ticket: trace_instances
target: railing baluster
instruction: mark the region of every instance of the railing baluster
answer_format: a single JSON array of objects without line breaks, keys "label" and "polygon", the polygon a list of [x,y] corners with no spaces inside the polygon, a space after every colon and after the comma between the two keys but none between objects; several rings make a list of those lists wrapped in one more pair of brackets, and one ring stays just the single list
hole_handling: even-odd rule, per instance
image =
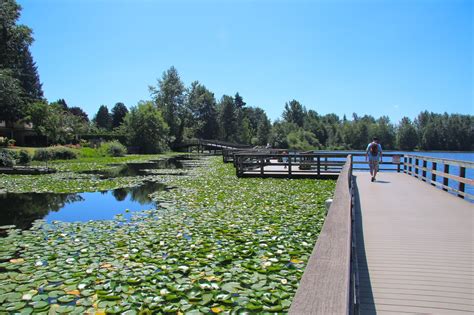
[{"label": "railing baluster", "polygon": [[419,175],[418,169],[419,163],[419,159],[417,158],[415,158],[415,162],[414,169],[415,175],[418,179],[419,178],[418,173]]},{"label": "railing baluster", "polygon": [[321,164],[320,157],[319,155],[317,158],[317,174],[319,177],[320,173],[320,168]]},{"label": "railing baluster", "polygon": [[[445,161],[444,168],[444,174],[449,174],[449,163],[448,165]],[[448,186],[449,182],[448,183],[448,179],[447,177],[443,177],[443,184],[444,186]],[[444,192],[445,191],[448,191],[448,189],[443,187]]]},{"label": "railing baluster", "polygon": [[426,180],[426,174],[427,162],[424,158],[423,160],[422,167],[423,167],[422,172],[422,180],[426,182],[427,178]]},{"label": "railing baluster", "polygon": [[[432,162],[432,170],[431,180],[434,182],[436,182],[436,175],[433,171],[437,171],[437,164],[436,162]],[[436,186],[436,184],[435,183],[431,183],[431,185]]]},{"label": "railing baluster", "polygon": [[403,167],[404,171],[404,173],[407,173],[407,157],[404,155],[403,157],[404,163]]},{"label": "railing baluster", "polygon": [[410,175],[414,175],[412,173],[412,157],[409,157],[409,171]]},{"label": "railing baluster", "polygon": [[288,173],[291,178],[292,170],[292,160],[290,156],[288,154],[288,159],[287,157],[288,163]]},{"label": "railing baluster", "polygon": [[[460,167],[460,171],[459,176],[464,179],[466,175],[466,168],[464,167]],[[465,183],[464,183],[460,181],[459,182],[458,190],[463,193],[465,192]],[[460,194],[457,195],[461,198],[464,198],[464,195]]]},{"label": "railing baluster", "polygon": [[263,175],[264,175],[264,163],[265,159],[263,155],[261,158],[260,165],[261,163],[260,167],[261,166],[260,174]]}]

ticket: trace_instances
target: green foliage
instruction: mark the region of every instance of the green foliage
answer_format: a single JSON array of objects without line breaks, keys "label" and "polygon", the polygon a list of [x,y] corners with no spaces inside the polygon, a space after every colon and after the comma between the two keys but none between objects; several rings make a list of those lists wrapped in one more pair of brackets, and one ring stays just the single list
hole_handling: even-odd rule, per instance
[{"label": "green foliage", "polygon": [[109,113],[107,106],[103,105],[101,105],[98,110],[98,111],[93,120],[98,128],[104,129],[107,130],[111,130],[112,124],[112,118],[110,114]]},{"label": "green foliage", "polygon": [[31,162],[32,158],[32,157],[27,150],[23,150],[23,149],[19,151],[18,156],[18,164],[23,165],[27,165]]},{"label": "green foliage", "polygon": [[31,55],[29,48],[33,41],[32,30],[26,26],[16,24],[20,16],[21,7],[13,0],[4,0],[0,2],[0,105],[0,119],[14,122],[26,116],[25,110],[28,104],[42,99],[43,94],[36,66]]},{"label": "green foliage", "polygon": [[126,147],[119,142],[117,141],[108,141],[110,142],[105,142],[101,144],[99,149],[98,149],[101,153],[101,155],[106,156],[118,157],[123,156],[127,153],[127,151]]},{"label": "green foliage", "polygon": [[401,150],[405,150],[409,151],[413,150],[417,146],[418,140],[417,134],[416,130],[411,121],[408,117],[403,117],[400,123],[398,130],[397,138],[398,146]]},{"label": "green foliage", "polygon": [[112,123],[112,128],[116,128],[120,126],[122,124],[125,117],[128,112],[127,108],[123,103],[119,102],[114,105],[111,111]]},{"label": "green foliage", "polygon": [[235,141],[236,143],[237,137],[236,132],[237,128],[236,113],[235,108],[234,101],[232,97],[225,94],[221,99],[219,106],[220,111],[219,115],[219,119],[221,135],[220,138],[226,141]]},{"label": "green foliage", "polygon": [[167,146],[166,142],[169,130],[168,126],[164,120],[161,112],[150,102],[141,102],[136,107],[132,107],[130,111],[126,116],[123,124],[129,146],[139,146],[142,153],[159,153],[167,150]]},{"label": "green foliage", "polygon": [[16,156],[14,152],[9,150],[1,149],[0,150],[0,167],[13,167],[16,163]]},{"label": "green foliage", "polygon": [[192,137],[207,139],[217,139],[218,133],[218,127],[216,102],[213,94],[203,85],[200,84],[196,81],[192,83],[187,96],[186,107],[190,117],[187,117],[187,126],[192,129]]},{"label": "green foliage", "polygon": [[33,123],[33,127],[38,134],[47,137],[49,143],[58,144],[58,143],[63,144],[77,140],[79,134],[84,133],[88,128],[87,122],[83,118],[83,117],[72,114],[67,110],[66,111],[61,103],[54,103],[48,104],[44,102],[38,102],[31,105],[29,109],[29,120]]},{"label": "green foliage", "polygon": [[169,128],[170,143],[177,143],[181,142],[182,132],[182,128],[184,127],[184,123],[182,119],[182,115],[184,111],[185,92],[185,88],[175,67],[172,67],[162,74],[162,78],[158,82],[158,86],[156,87],[150,86],[149,88],[154,101],[157,107],[161,110],[164,120]]},{"label": "green foliage", "polygon": [[290,149],[306,151],[320,149],[321,145],[318,140],[314,134],[308,131],[302,129],[298,129],[300,130],[290,132],[287,137],[288,146]]},{"label": "green foliage", "polygon": [[[7,308],[18,308],[20,312],[27,308],[44,311],[91,313],[96,312],[92,305],[102,308],[108,313],[134,311],[146,306],[150,313],[236,313],[248,309],[258,313],[287,312],[324,221],[324,200],[333,194],[335,181],[256,179],[236,179],[231,165],[224,165],[216,158],[187,177],[166,177],[168,184],[179,188],[153,195],[161,203],[160,210],[145,211],[128,221],[119,215],[115,220],[78,223],[54,223],[42,227],[40,222],[28,234],[14,231],[2,240],[2,261],[0,267],[6,269],[8,276],[0,278],[0,285],[6,295],[0,306],[0,313]],[[44,291],[31,290],[44,286]],[[45,238],[53,245],[46,244]]]},{"label": "green foliage", "polygon": [[79,157],[77,151],[67,147],[61,146],[57,146],[53,147],[36,149],[32,160],[40,161],[59,160],[64,160],[75,159]]},{"label": "green foliage", "polygon": [[293,100],[288,103],[285,104],[285,108],[283,113],[282,116],[285,121],[289,123],[293,123],[297,125],[299,127],[303,127],[305,115],[307,114],[306,108],[299,103],[298,101],[294,100]]}]

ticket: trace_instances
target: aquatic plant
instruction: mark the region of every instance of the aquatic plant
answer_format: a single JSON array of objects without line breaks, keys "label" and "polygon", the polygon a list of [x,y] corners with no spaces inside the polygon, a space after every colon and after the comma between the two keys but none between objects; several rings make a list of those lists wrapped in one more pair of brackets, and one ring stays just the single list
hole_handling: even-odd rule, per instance
[{"label": "aquatic plant", "polygon": [[160,177],[165,182],[178,188],[153,196],[162,203],[158,209],[140,212],[127,221],[120,214],[115,220],[80,223],[67,223],[55,222],[49,225],[38,221],[30,231],[12,230],[0,245],[0,312],[102,313],[179,313],[183,314],[236,313],[265,313],[284,312],[288,309],[324,219],[324,200],[331,195],[334,188],[334,181],[258,179],[236,179],[231,165],[223,165],[217,158],[211,158],[206,165],[191,172],[192,176],[185,177],[165,175]]}]

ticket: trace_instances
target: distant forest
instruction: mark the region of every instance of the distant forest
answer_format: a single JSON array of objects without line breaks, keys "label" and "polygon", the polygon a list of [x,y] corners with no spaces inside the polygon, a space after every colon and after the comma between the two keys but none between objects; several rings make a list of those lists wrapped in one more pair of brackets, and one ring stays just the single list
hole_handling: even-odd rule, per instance
[{"label": "distant forest", "polygon": [[182,82],[177,70],[173,67],[164,72],[155,85],[149,87],[150,99],[129,108],[119,101],[109,110],[106,105],[101,105],[91,121],[80,106],[70,107],[64,99],[50,103],[44,98],[37,68],[29,49],[33,41],[32,30],[26,26],[17,24],[22,8],[13,0],[3,0],[0,4],[0,118],[10,124],[17,121],[31,122],[39,135],[46,136],[50,144],[76,142],[84,135],[118,139],[128,145],[143,147],[145,153],[158,152],[177,146],[184,140],[194,138],[215,139],[264,147],[268,143],[273,147],[299,150],[322,149],[364,149],[372,137],[377,136],[385,149],[406,150],[452,150],[461,151],[474,150],[474,116],[465,114],[441,114],[424,111],[412,120],[406,116],[398,123],[391,122],[387,116],[376,118],[369,115],[360,116],[354,113],[350,119],[332,114],[320,115],[316,110],[308,109],[296,100],[289,100],[284,106],[281,118],[274,122],[270,121],[263,109],[248,105],[240,94],[223,95],[218,101],[213,93],[197,80],[187,87]]}]

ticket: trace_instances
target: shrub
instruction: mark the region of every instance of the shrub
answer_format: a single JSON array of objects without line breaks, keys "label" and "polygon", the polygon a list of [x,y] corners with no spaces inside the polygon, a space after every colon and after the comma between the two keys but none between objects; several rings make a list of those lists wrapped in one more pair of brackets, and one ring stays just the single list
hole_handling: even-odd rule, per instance
[{"label": "shrub", "polygon": [[0,147],[6,147],[8,144],[8,138],[6,137],[0,137]]},{"label": "shrub", "polygon": [[8,141],[8,145],[9,147],[14,146],[15,146],[16,140],[12,139],[9,139]]},{"label": "shrub", "polygon": [[102,154],[106,156],[112,156],[116,157],[119,156],[123,156],[125,155],[127,151],[126,147],[119,142],[117,141],[110,141],[108,142],[102,143],[100,149],[99,149]]},{"label": "shrub", "polygon": [[76,159],[78,156],[77,152],[72,149],[66,147],[60,146],[55,146],[57,147],[52,147],[44,149],[38,149],[36,150],[34,155],[33,160],[44,161],[51,160],[64,159],[62,160],[72,159]]},{"label": "shrub", "polygon": [[15,155],[13,152],[6,150],[0,150],[0,167],[13,167],[15,164]]},{"label": "shrub", "polygon": [[20,150],[19,154],[18,155],[18,163],[21,165],[26,165],[30,163],[32,159],[31,155],[25,150]]}]

